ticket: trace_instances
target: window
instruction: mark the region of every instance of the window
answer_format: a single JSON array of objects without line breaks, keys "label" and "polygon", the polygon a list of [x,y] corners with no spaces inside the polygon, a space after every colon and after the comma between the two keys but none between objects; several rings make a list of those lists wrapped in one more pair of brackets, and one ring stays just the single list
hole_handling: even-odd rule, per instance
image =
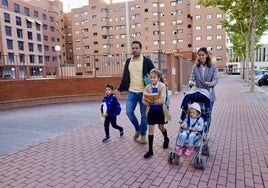
[{"label": "window", "polygon": [[216,17],[218,18],[222,18],[222,14],[221,13],[217,13]]},{"label": "window", "polygon": [[27,27],[28,28],[32,28],[32,22],[27,19],[26,21]]},{"label": "window", "polygon": [[212,25],[207,25],[207,30],[211,30],[212,29]]},{"label": "window", "polygon": [[222,56],[217,56],[216,59],[217,61],[221,61],[222,60]]},{"label": "window", "polygon": [[201,27],[202,26],[198,25],[194,28],[197,30],[201,30]]},{"label": "window", "polygon": [[42,45],[40,44],[37,45],[38,51],[40,53],[42,53]]},{"label": "window", "polygon": [[96,15],[92,15],[92,19],[96,19],[98,17]]},{"label": "window", "polygon": [[219,45],[217,46],[216,47],[217,50],[222,50],[222,45]]},{"label": "window", "polygon": [[44,35],[44,41],[48,41],[48,36],[46,35]]},{"label": "window", "polygon": [[201,19],[201,15],[196,15],[195,18],[196,20],[200,20]]},{"label": "window", "polygon": [[11,27],[7,26],[5,26],[6,37],[7,36],[12,36],[12,32]]},{"label": "window", "polygon": [[51,32],[55,32],[55,28],[52,26],[50,26],[50,30]]},{"label": "window", "polygon": [[24,51],[24,42],[22,41],[18,41],[18,48],[20,51]]},{"label": "window", "polygon": [[47,19],[47,15],[46,14],[42,14],[42,17],[45,21]]},{"label": "window", "polygon": [[222,29],[222,25],[221,24],[217,24],[217,29]]},{"label": "window", "polygon": [[[38,56],[38,63],[41,64],[43,63],[43,56]],[[39,71],[41,70],[39,69],[38,69]]]},{"label": "window", "polygon": [[7,49],[8,49],[12,50],[13,48],[13,40],[7,39]]},{"label": "window", "polygon": [[30,63],[35,63],[35,56],[33,55],[29,55]]},{"label": "window", "polygon": [[2,0],[2,5],[6,7],[8,7],[8,0]]},{"label": "window", "polygon": [[201,36],[196,36],[195,39],[196,41],[200,41],[201,40]]},{"label": "window", "polygon": [[39,12],[35,10],[34,11],[34,17],[39,17]]},{"label": "window", "polygon": [[41,34],[38,34],[37,32],[37,41],[40,42],[41,42]]},{"label": "window", "polygon": [[33,36],[32,32],[27,32],[27,35],[29,40],[33,40]]},{"label": "window", "polygon": [[212,40],[212,36],[210,35],[209,34],[206,38],[208,39],[206,40]]},{"label": "window", "polygon": [[16,21],[16,25],[21,26],[22,24],[21,19],[22,18],[17,16],[15,17]]},{"label": "window", "polygon": [[177,14],[183,14],[183,11],[180,9],[178,9],[177,12]]},{"label": "window", "polygon": [[96,10],[96,6],[92,6],[91,8],[92,10]]},{"label": "window", "polygon": [[51,15],[50,18],[50,22],[52,22],[53,24],[54,20],[54,19]]},{"label": "window", "polygon": [[24,8],[24,13],[26,16],[30,16],[30,12],[29,8],[25,7]]},{"label": "window", "polygon": [[19,54],[19,59],[20,63],[25,63],[25,55],[23,54]]},{"label": "window", "polygon": [[20,13],[20,6],[18,4],[14,3],[14,12],[19,13]]},{"label": "window", "polygon": [[49,46],[44,46],[44,49],[46,52],[49,51]]},{"label": "window", "polygon": [[41,25],[40,24],[36,22],[36,30],[40,31],[41,29]]},{"label": "window", "polygon": [[221,40],[222,39],[222,35],[217,35],[216,38],[217,40]]},{"label": "window", "polygon": [[195,9],[200,9],[201,7],[201,5],[196,4],[195,7]]},{"label": "window", "polygon": [[212,19],[212,14],[207,14],[206,17],[208,19]]},{"label": "window", "polygon": [[9,63],[14,63],[14,53],[8,53],[8,57]]},{"label": "window", "polygon": [[48,28],[48,27],[45,23],[43,26],[43,30],[47,30]]},{"label": "window", "polygon": [[17,37],[19,38],[23,38],[23,30],[21,29],[17,29]]},{"label": "window", "polygon": [[4,13],[4,19],[6,23],[10,23],[10,14],[6,13]]},{"label": "window", "polygon": [[34,50],[34,44],[32,43],[28,43],[28,48],[30,52],[33,52]]}]

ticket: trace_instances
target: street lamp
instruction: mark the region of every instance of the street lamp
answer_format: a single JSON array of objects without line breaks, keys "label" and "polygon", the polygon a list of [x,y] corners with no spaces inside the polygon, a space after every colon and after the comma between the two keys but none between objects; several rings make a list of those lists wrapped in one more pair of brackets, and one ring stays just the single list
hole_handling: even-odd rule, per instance
[{"label": "street lamp", "polygon": [[60,45],[56,45],[55,48],[55,49],[57,52],[58,58],[57,56],[58,60],[58,77],[61,78],[61,68],[60,63],[61,65],[60,60],[60,54],[59,54],[61,49]]}]

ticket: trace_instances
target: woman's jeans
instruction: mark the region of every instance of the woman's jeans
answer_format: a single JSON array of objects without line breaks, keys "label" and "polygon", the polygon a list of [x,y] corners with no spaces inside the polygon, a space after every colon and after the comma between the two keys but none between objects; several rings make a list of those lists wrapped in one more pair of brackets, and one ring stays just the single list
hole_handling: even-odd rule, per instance
[{"label": "woman's jeans", "polygon": [[[146,106],[142,103],[143,93],[144,92],[134,92],[128,91],[128,94],[126,104],[126,114],[131,122],[135,128],[136,131],[140,131],[141,136],[145,136],[146,135],[147,127],[146,108]],[[137,118],[135,114],[135,110],[137,105],[138,102],[140,107],[141,120],[140,125]]]}]

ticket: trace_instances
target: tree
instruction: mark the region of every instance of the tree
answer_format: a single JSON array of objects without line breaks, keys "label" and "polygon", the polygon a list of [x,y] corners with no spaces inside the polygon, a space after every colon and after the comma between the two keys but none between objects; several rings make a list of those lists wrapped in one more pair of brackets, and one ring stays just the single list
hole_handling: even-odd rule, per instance
[{"label": "tree", "polygon": [[[250,53],[251,69],[251,76],[252,78],[250,84],[250,91],[253,92],[254,90],[254,78],[253,80],[254,72],[255,50],[258,39],[263,35],[264,31],[268,29],[268,14],[267,16],[268,8],[268,0],[199,0],[198,3],[206,7],[211,6],[217,7],[225,13],[226,13],[227,17],[225,21],[225,26],[227,33],[229,32],[231,36],[241,35],[244,39],[245,48],[244,50],[246,66],[249,64],[249,55]],[[246,73],[246,81],[248,77]],[[248,67],[246,69],[248,73]],[[239,47],[236,48],[239,49]]]}]

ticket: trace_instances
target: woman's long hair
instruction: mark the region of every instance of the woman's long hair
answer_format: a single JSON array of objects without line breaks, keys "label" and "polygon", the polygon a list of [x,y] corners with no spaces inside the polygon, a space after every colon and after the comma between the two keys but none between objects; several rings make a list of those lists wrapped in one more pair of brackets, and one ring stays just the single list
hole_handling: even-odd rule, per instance
[{"label": "woman's long hair", "polygon": [[[209,68],[212,64],[211,57],[212,54],[209,52],[208,52],[206,47],[201,47],[197,52],[197,56],[200,51],[204,52],[207,56],[206,59],[206,61],[205,66],[206,64]],[[201,63],[198,57],[196,65],[199,66],[201,65]]]}]

